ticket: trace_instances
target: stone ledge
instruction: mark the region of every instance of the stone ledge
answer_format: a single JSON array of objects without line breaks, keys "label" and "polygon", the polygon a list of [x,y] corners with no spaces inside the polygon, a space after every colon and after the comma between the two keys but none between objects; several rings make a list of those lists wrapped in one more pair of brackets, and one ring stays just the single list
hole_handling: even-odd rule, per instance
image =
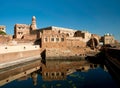
[{"label": "stone ledge", "polygon": [[0,65],[0,69],[4,68],[15,65],[22,63],[23,63],[31,61],[40,59],[41,61],[41,57],[39,56],[40,55],[36,56],[24,58],[17,60],[9,62],[1,63]]},{"label": "stone ledge", "polygon": [[56,57],[58,56],[54,56],[50,57],[46,57],[46,60],[78,60],[85,59],[85,57],[79,56],[62,56]]}]

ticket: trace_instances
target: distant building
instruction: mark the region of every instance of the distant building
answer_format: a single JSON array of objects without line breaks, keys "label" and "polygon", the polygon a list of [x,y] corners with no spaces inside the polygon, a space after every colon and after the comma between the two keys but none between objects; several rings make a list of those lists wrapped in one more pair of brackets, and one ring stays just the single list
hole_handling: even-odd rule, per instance
[{"label": "distant building", "polygon": [[88,42],[89,39],[90,41],[91,35],[92,34],[87,31],[77,31],[74,33],[74,37],[80,37],[84,39],[84,42]]},{"label": "distant building", "polygon": [[30,32],[29,28],[30,30],[30,26],[25,24],[15,24],[14,29],[14,37],[18,39],[22,39],[24,36],[25,35],[30,33],[29,30]]},{"label": "distant building", "polygon": [[8,42],[12,40],[12,35],[6,35],[6,26],[0,25],[0,31],[2,31],[2,33],[0,35],[0,45],[8,44]]},{"label": "distant building", "polygon": [[72,29],[58,27],[52,26],[44,28],[38,29],[36,24],[36,20],[35,16],[32,17],[32,21],[31,25],[21,24],[15,24],[14,29],[14,38],[16,39],[31,40],[40,40],[40,46],[46,48],[50,48],[55,47],[53,48],[69,47],[85,47],[86,45],[86,43],[89,39],[90,41],[91,35],[91,33],[84,31],[80,31],[80,34],[79,31]]},{"label": "distant building", "polygon": [[40,29],[41,30],[50,30],[55,31],[61,34],[63,33],[67,35],[67,37],[73,37],[75,32],[77,31],[77,30],[66,28],[59,27],[51,26],[49,27],[48,27]]},{"label": "distant building", "polygon": [[104,35],[103,40],[104,45],[107,44],[114,44],[115,42],[114,36],[111,34],[108,33]]},{"label": "distant building", "polygon": [[6,26],[0,25],[0,31],[2,31],[6,33]]},{"label": "distant building", "polygon": [[65,47],[66,45],[66,34],[62,33],[58,33],[57,31],[47,30],[43,30],[41,40],[41,46],[47,48],[56,48]]},{"label": "distant building", "polygon": [[14,38],[17,39],[26,40],[30,40],[35,41],[35,44],[40,44],[40,47],[47,48],[62,48],[79,47],[85,47],[87,46],[97,48],[100,44],[104,43],[102,44],[113,44],[115,41],[113,36],[109,34],[107,34],[102,37],[95,34],[92,34],[87,31],[74,30],[74,29],[65,28],[52,26],[44,28],[37,28],[36,22],[36,18],[34,15],[32,18],[32,23],[30,25],[24,24],[15,24],[14,29]]}]

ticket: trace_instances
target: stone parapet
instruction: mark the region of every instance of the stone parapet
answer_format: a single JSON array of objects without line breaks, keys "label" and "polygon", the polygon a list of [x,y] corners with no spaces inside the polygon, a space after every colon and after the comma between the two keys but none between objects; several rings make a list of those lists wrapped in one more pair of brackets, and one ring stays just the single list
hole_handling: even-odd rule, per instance
[{"label": "stone parapet", "polygon": [[67,49],[63,48],[64,49],[53,48],[47,48],[45,52],[46,58],[49,59],[53,59],[51,58],[58,59],[58,58],[61,59],[59,58],[64,59],[68,59],[74,57],[72,58],[78,57],[76,58],[86,57],[86,51],[85,53],[84,49],[80,49],[76,48],[69,49],[65,48]]},{"label": "stone parapet", "polygon": [[0,54],[7,53],[20,52],[25,51],[38,50],[40,49],[39,45],[34,45],[26,44],[23,44],[19,45],[12,45],[14,46],[6,45],[1,45],[0,48],[1,51]]},{"label": "stone parapet", "polygon": [[9,63],[15,62],[16,63],[15,61],[19,61],[23,60],[24,61],[28,59],[28,60],[32,57],[36,57],[36,56],[40,58],[41,58],[40,53],[41,52],[40,49],[39,50],[35,50],[27,51],[16,52],[8,53],[0,54],[0,64]]},{"label": "stone parapet", "polygon": [[46,57],[46,60],[78,60],[85,59],[85,56],[58,56],[60,57],[54,56],[50,56],[52,57]]}]

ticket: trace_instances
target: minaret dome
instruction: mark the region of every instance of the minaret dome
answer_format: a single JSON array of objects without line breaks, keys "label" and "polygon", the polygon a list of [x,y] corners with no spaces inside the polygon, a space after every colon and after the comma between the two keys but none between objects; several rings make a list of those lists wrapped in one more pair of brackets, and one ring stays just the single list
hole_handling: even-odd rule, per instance
[{"label": "minaret dome", "polygon": [[32,18],[31,30],[36,30],[37,29],[36,22],[36,17],[34,15]]},{"label": "minaret dome", "polygon": [[35,20],[37,18],[34,16],[33,15],[32,20]]}]

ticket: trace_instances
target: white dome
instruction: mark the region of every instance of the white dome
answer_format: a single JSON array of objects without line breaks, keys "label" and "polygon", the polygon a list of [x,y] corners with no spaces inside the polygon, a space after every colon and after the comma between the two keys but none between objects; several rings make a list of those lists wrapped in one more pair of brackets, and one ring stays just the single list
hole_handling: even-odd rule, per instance
[{"label": "white dome", "polygon": [[36,17],[34,16],[31,18],[36,19]]},{"label": "white dome", "polygon": [[111,34],[108,33],[105,35],[109,36]]}]

